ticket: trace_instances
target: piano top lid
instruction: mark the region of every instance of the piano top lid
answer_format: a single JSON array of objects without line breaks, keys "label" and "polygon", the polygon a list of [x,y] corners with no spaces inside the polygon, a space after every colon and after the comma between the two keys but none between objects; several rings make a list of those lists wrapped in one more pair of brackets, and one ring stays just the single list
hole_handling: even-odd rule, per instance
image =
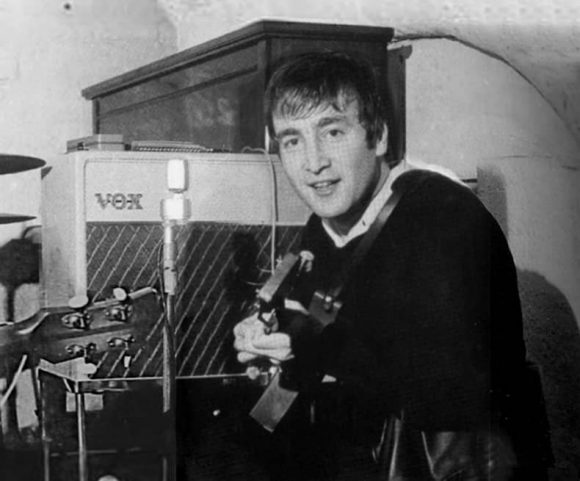
[{"label": "piano top lid", "polygon": [[394,28],[343,24],[327,23],[297,22],[277,20],[262,20],[248,25],[242,28],[202,43],[120,75],[88,87],[82,90],[82,96],[88,100],[92,100],[144,81],[150,78],[158,76],[205,61],[217,56],[223,55],[233,50],[239,49],[265,39],[280,38],[293,38],[307,40],[326,40],[366,42],[387,44],[392,40],[394,33]]}]

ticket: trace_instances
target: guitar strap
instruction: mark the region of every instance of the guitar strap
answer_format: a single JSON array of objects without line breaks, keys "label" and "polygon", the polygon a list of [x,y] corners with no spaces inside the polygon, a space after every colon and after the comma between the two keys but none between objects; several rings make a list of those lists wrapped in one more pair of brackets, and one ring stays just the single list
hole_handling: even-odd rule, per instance
[{"label": "guitar strap", "polygon": [[[321,329],[334,322],[342,305],[340,297],[344,286],[356,268],[360,265],[404,193],[402,188],[394,190],[369,229],[362,238],[350,259],[339,272],[338,281],[333,289],[325,292],[317,291],[314,294],[308,309],[311,320],[318,323]],[[260,398],[250,412],[250,416],[267,430],[273,432],[295,400],[298,395],[298,391],[284,388],[280,384],[280,370],[278,369],[272,377],[270,382]]]}]

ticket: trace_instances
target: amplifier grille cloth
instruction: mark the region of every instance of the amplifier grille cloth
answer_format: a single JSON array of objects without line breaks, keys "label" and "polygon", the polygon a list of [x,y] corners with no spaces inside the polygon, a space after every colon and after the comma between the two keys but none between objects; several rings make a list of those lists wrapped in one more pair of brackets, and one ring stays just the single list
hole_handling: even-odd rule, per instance
[{"label": "amplifier grille cloth", "polygon": [[[254,299],[256,290],[269,276],[271,227],[240,224],[197,222],[176,228],[178,282],[175,299],[175,339],[178,377],[185,378],[235,374],[243,369],[236,360],[232,346],[233,340],[232,329]],[[160,290],[160,267],[163,238],[162,224],[87,223],[87,275],[88,291],[96,299],[110,297],[110,288],[121,285],[131,290],[152,285]],[[152,326],[143,343],[139,345],[129,368],[123,367],[123,353],[109,351],[100,358],[95,378],[162,376],[162,328],[164,319],[162,315],[155,319],[148,320]],[[301,226],[278,226],[276,230],[277,253],[282,254],[297,246],[301,230]]]}]

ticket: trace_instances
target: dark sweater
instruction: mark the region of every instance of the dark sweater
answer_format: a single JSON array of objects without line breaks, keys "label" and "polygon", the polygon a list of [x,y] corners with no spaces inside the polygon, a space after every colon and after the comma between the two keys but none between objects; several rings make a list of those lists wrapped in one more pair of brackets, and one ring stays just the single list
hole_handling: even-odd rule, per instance
[{"label": "dark sweater", "polygon": [[[417,170],[405,173],[395,181],[393,189],[404,189],[404,194],[364,260],[353,275],[343,291],[344,304],[335,323],[327,327],[315,342],[294,324],[290,330],[296,355],[313,372],[332,374],[368,408],[369,413],[378,411],[383,414],[404,414],[407,421],[423,429],[456,430],[485,426],[503,416],[500,398],[509,397],[525,359],[520,306],[515,268],[507,243],[499,226],[483,205],[469,189],[435,173]],[[313,215],[305,230],[302,247],[313,252],[315,259],[311,281],[314,288],[323,290],[332,286],[340,266],[350,257],[360,238],[355,239],[343,248],[337,248],[323,229],[320,219]]]}]

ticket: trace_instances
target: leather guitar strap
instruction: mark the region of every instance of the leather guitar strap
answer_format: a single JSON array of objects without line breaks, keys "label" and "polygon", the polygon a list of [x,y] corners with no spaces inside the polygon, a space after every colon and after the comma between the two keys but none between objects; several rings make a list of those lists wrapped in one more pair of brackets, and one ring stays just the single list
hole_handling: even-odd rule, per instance
[{"label": "leather guitar strap", "polygon": [[[391,195],[379,213],[377,217],[357,246],[351,257],[339,274],[336,286],[330,290],[325,292],[315,291],[308,310],[311,320],[318,323],[321,329],[334,322],[342,305],[340,295],[346,282],[365,257],[380,232],[398,203],[403,193],[402,189],[396,189]],[[267,430],[273,432],[298,395],[298,391],[287,389],[280,385],[280,370],[278,369],[260,398],[249,414],[253,418]]]}]

